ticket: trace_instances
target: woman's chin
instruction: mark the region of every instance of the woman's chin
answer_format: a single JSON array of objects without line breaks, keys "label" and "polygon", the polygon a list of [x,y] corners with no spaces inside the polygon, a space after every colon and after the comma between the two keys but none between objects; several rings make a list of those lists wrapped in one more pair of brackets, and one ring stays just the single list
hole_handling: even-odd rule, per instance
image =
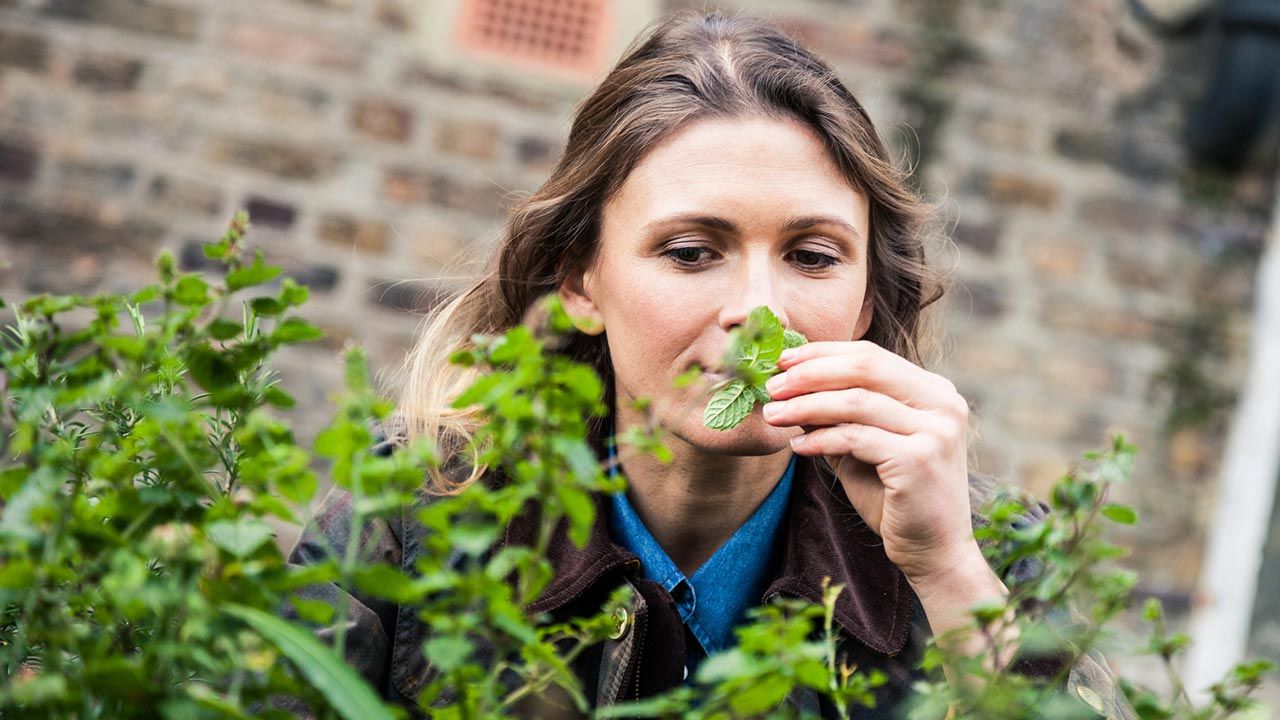
[{"label": "woman's chin", "polygon": [[699,423],[686,434],[687,440],[696,446],[721,454],[750,456],[771,455],[789,448],[790,438],[798,433],[798,428],[782,428],[769,425],[757,409],[739,426],[726,430],[718,430],[707,427]]}]

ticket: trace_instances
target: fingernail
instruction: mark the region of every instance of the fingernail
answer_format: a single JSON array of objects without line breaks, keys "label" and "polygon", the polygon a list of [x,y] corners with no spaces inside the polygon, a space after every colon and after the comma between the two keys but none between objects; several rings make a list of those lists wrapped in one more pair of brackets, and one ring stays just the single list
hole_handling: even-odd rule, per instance
[{"label": "fingernail", "polygon": [[771,419],[778,414],[782,407],[781,407],[783,403],[779,402],[771,402],[765,404],[762,409],[764,417],[767,419]]},{"label": "fingernail", "polygon": [[771,395],[774,394],[782,388],[786,381],[786,373],[782,372],[769,379],[766,383],[766,389]]},{"label": "fingernail", "polygon": [[791,438],[790,443],[793,449],[801,446],[807,439],[807,434],[802,434]]},{"label": "fingernail", "polygon": [[783,350],[779,357],[780,362],[789,360],[794,358],[797,354],[797,350],[793,348]]}]

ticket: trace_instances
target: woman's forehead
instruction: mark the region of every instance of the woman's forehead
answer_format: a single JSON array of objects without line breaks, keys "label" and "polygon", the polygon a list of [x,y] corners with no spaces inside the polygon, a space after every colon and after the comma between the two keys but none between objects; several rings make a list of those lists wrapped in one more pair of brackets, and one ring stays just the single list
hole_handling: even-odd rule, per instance
[{"label": "woman's forehead", "polygon": [[612,199],[607,214],[630,224],[639,223],[646,225],[676,216],[704,213],[767,217],[775,221],[784,214],[789,222],[796,217],[830,216],[865,230],[866,197],[846,180],[814,131],[798,122],[763,119],[708,119],[691,124],[651,150],[638,164]]}]

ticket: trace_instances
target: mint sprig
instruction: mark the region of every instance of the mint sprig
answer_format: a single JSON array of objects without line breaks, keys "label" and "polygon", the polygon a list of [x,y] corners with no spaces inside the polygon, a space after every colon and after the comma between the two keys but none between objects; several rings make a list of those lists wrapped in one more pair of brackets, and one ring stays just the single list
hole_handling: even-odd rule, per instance
[{"label": "mint sprig", "polygon": [[775,314],[766,306],[758,306],[751,311],[746,322],[731,331],[724,362],[730,376],[713,394],[704,411],[704,425],[713,429],[726,430],[737,427],[748,417],[757,402],[762,404],[772,400],[764,387],[768,379],[779,372],[777,361],[783,350],[805,344],[808,340],[800,333],[790,329],[784,329]]}]

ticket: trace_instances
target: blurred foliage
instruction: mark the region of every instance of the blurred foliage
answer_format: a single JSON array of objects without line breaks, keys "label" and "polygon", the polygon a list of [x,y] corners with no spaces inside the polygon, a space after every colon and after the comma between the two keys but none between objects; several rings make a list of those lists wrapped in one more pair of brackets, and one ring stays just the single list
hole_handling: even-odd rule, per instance
[{"label": "blurred foliage", "polygon": [[[306,449],[274,411],[294,404],[268,367],[269,357],[283,346],[318,339],[321,331],[294,314],[308,290],[287,279],[265,292],[281,272],[245,250],[247,219],[242,213],[204,253],[224,266],[220,278],[178,273],[167,253],[157,260],[158,282],[129,295],[39,296],[19,304],[0,351],[4,382],[0,486],[0,716],[7,718],[213,718],[290,717],[301,706],[322,717],[381,718],[403,716],[342,660],[351,608],[307,599],[306,589],[333,584],[414,608],[430,632],[422,650],[431,668],[430,683],[417,701],[436,718],[508,717],[520,713],[522,701],[557,688],[583,712],[591,710],[571,663],[617,630],[626,592],[614,593],[596,615],[558,624],[528,609],[552,575],[545,553],[553,528],[566,518],[572,539],[582,545],[595,521],[593,495],[623,489],[602,468],[587,439],[587,422],[606,414],[602,382],[589,368],[552,351],[573,325],[552,297],[540,305],[532,320],[497,336],[475,336],[452,359],[477,370],[476,380],[455,402],[484,420],[470,449],[508,481],[473,483],[453,495],[423,498],[424,472],[443,463],[432,443],[415,441],[388,455],[374,453],[375,428],[391,419],[393,407],[373,392],[362,352],[346,351],[346,387],[330,423]],[[930,646],[913,717],[1092,717],[1090,708],[1063,691],[1066,669],[1095,648],[1113,617],[1128,605],[1134,577],[1110,564],[1124,553],[1103,538],[1103,524],[1136,522],[1132,509],[1106,502],[1107,488],[1130,472],[1134,449],[1120,439],[1055,485],[1049,517],[1029,523],[1029,503],[1010,495],[995,500],[976,536],[1011,583],[1009,601],[973,609],[973,632],[980,633],[988,652],[967,658]],[[826,698],[841,716],[872,702],[884,676],[852,667],[831,618],[840,587],[827,587],[821,606],[781,598],[754,610],[734,649],[707,658],[691,684],[657,698],[603,710],[600,716],[795,717],[800,713],[783,700],[800,688]],[[346,543],[326,561],[291,567],[275,544],[269,518],[293,522],[316,499],[318,460],[353,504]],[[1168,699],[1122,682],[1142,718],[1224,717],[1243,709],[1269,666],[1257,662],[1237,667],[1203,708],[1194,706],[1177,684]],[[412,571],[359,556],[361,531],[392,516],[414,519],[427,530],[420,559]],[[494,545],[513,516],[536,508],[538,532],[529,545]],[[1169,663],[1187,644],[1166,635],[1156,607],[1150,647]],[[1018,672],[1018,657],[1058,657],[1060,670],[1045,676]],[[662,453],[660,438],[634,430],[626,438],[644,451]],[[331,646],[315,636],[320,627],[330,629]]]}]

